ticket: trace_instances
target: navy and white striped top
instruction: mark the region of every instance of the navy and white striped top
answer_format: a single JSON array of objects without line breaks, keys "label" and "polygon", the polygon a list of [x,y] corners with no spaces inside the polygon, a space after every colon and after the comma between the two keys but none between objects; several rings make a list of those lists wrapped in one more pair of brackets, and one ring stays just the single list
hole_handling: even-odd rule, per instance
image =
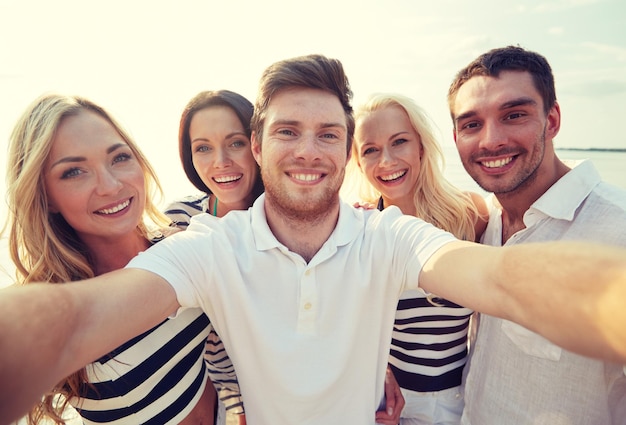
[{"label": "navy and white striped top", "polygon": [[[228,414],[244,414],[244,408],[237,378],[233,365],[225,350],[222,341],[211,324],[205,355],[210,378],[215,386],[220,400],[223,402]],[[184,230],[188,227],[191,217],[201,213],[209,213],[209,195],[205,194],[194,196],[188,196],[167,206],[164,212],[172,221],[172,225]]]},{"label": "navy and white striped top", "polygon": [[[463,369],[467,359],[469,321],[474,311],[440,298],[428,299],[424,293],[419,291],[405,291],[401,296],[398,304],[392,337],[389,364],[400,387],[417,392],[433,392],[461,386]],[[380,197],[377,208],[381,210],[385,207]]]},{"label": "navy and white striped top", "polygon": [[400,387],[419,392],[435,392],[461,385],[463,369],[466,362],[469,321],[473,311],[437,297],[433,301],[441,306],[434,306],[421,291],[405,291],[399,301],[394,324],[389,362]]},{"label": "navy and white striped top", "polygon": [[81,398],[71,398],[70,403],[80,414],[85,424],[99,424],[103,423],[121,425],[152,424],[156,425],[177,424],[191,412],[202,395],[208,375],[203,356],[209,329],[209,319],[200,309],[185,309],[175,318],[167,319],[155,327],[129,341],[86,367],[89,384],[83,384],[80,389]]}]

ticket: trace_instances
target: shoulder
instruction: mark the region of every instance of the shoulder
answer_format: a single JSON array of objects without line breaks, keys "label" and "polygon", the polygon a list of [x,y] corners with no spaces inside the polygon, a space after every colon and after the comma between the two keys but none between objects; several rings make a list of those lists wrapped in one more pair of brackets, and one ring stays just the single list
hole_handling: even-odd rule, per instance
[{"label": "shoulder", "polygon": [[193,195],[186,196],[170,203],[165,209],[165,213],[167,214],[172,211],[173,212],[177,210],[189,211],[194,212],[194,211],[203,212],[206,208],[207,203],[209,195],[202,193],[201,194]]}]

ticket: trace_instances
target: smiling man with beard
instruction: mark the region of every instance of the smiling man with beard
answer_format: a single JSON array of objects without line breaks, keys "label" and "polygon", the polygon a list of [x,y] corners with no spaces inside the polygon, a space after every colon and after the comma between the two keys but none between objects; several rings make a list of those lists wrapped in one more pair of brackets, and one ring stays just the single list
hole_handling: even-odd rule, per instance
[{"label": "smiling man with beard", "polygon": [[[455,140],[464,168],[483,189],[494,193],[493,206],[482,242],[493,246],[506,246],[555,240],[584,240],[626,246],[626,191],[602,182],[598,173],[590,161],[584,161],[571,168],[556,156],[553,144],[561,125],[561,111],[556,99],[554,80],[550,66],[542,55],[511,46],[490,51],[480,56],[459,72],[450,88],[448,99],[455,130]],[[503,319],[481,314],[466,381],[465,407],[462,424],[509,424],[626,424],[626,378],[622,364],[584,357],[557,346],[524,327]],[[544,287],[547,295],[551,286],[546,282]],[[585,302],[583,293],[575,303]],[[556,270],[559,266],[555,264],[549,266]],[[625,326],[616,321],[614,326]]]}]

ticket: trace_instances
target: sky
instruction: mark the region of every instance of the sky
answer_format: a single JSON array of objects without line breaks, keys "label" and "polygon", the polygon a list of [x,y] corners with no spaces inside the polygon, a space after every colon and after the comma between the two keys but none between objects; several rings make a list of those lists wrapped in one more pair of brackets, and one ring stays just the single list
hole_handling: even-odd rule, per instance
[{"label": "sky", "polygon": [[[492,48],[515,44],[544,54],[553,68],[562,115],[561,131],[555,141],[557,147],[578,147],[626,148],[626,135],[622,129],[626,108],[626,3],[621,0],[491,1],[411,0],[323,0],[309,1],[115,0],[100,2],[81,0],[0,0],[0,139],[6,143],[15,122],[30,102],[47,91],[85,96],[108,109],[132,135],[153,164],[165,189],[165,202],[197,191],[186,179],[178,158],[177,136],[179,116],[188,100],[202,90],[231,89],[254,101],[258,80],[263,70],[275,61],[316,52],[341,60],[349,78],[357,105],[373,92],[398,92],[413,98],[427,110],[439,128],[444,149],[456,161],[446,100],[447,89],[455,73],[478,55]],[[6,166],[6,148],[0,148],[0,175],[4,178]],[[0,202],[0,216],[4,219],[6,206]],[[0,193],[4,200],[4,183]]]}]

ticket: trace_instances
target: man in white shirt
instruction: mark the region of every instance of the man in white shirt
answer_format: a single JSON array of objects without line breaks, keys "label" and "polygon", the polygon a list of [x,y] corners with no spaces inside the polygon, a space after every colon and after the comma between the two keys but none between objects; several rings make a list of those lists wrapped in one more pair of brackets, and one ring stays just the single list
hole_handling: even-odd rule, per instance
[{"label": "man in white shirt", "polygon": [[[462,161],[467,171],[482,188],[493,193],[490,220],[482,242],[496,247],[555,240],[584,240],[626,246],[626,191],[603,182],[591,162],[585,161],[571,169],[555,155],[553,140],[559,132],[561,115],[556,99],[553,75],[547,60],[537,53],[511,46],[492,50],[480,56],[458,73],[450,88],[448,98],[455,131],[455,141]],[[626,424],[626,378],[622,365],[581,356],[558,346],[524,327],[504,319],[481,314],[469,364],[466,368],[464,424],[484,425],[509,424]],[[537,297],[549,296],[547,292]]]},{"label": "man in white shirt", "polygon": [[[36,284],[2,290],[0,297],[0,423],[12,420],[57,380],[184,307],[203,306],[220,335],[236,368],[250,424],[373,424],[371,411],[380,406],[397,299],[405,288],[420,288],[476,310],[517,321],[561,345],[584,354],[626,360],[626,332],[622,327],[606,328],[607,317],[626,319],[621,305],[626,301],[626,251],[592,244],[556,243],[497,248],[456,240],[449,234],[391,207],[382,212],[355,210],[338,198],[354,130],[349,84],[340,62],[316,54],[274,63],[263,74],[253,120],[252,150],[261,169],[266,191],[251,210],[231,213],[218,223],[195,217],[187,230],[169,237],[132,260],[127,268],[83,282],[62,285]],[[546,294],[538,280],[550,283]],[[588,288],[590,281],[597,281],[593,291]]]}]

